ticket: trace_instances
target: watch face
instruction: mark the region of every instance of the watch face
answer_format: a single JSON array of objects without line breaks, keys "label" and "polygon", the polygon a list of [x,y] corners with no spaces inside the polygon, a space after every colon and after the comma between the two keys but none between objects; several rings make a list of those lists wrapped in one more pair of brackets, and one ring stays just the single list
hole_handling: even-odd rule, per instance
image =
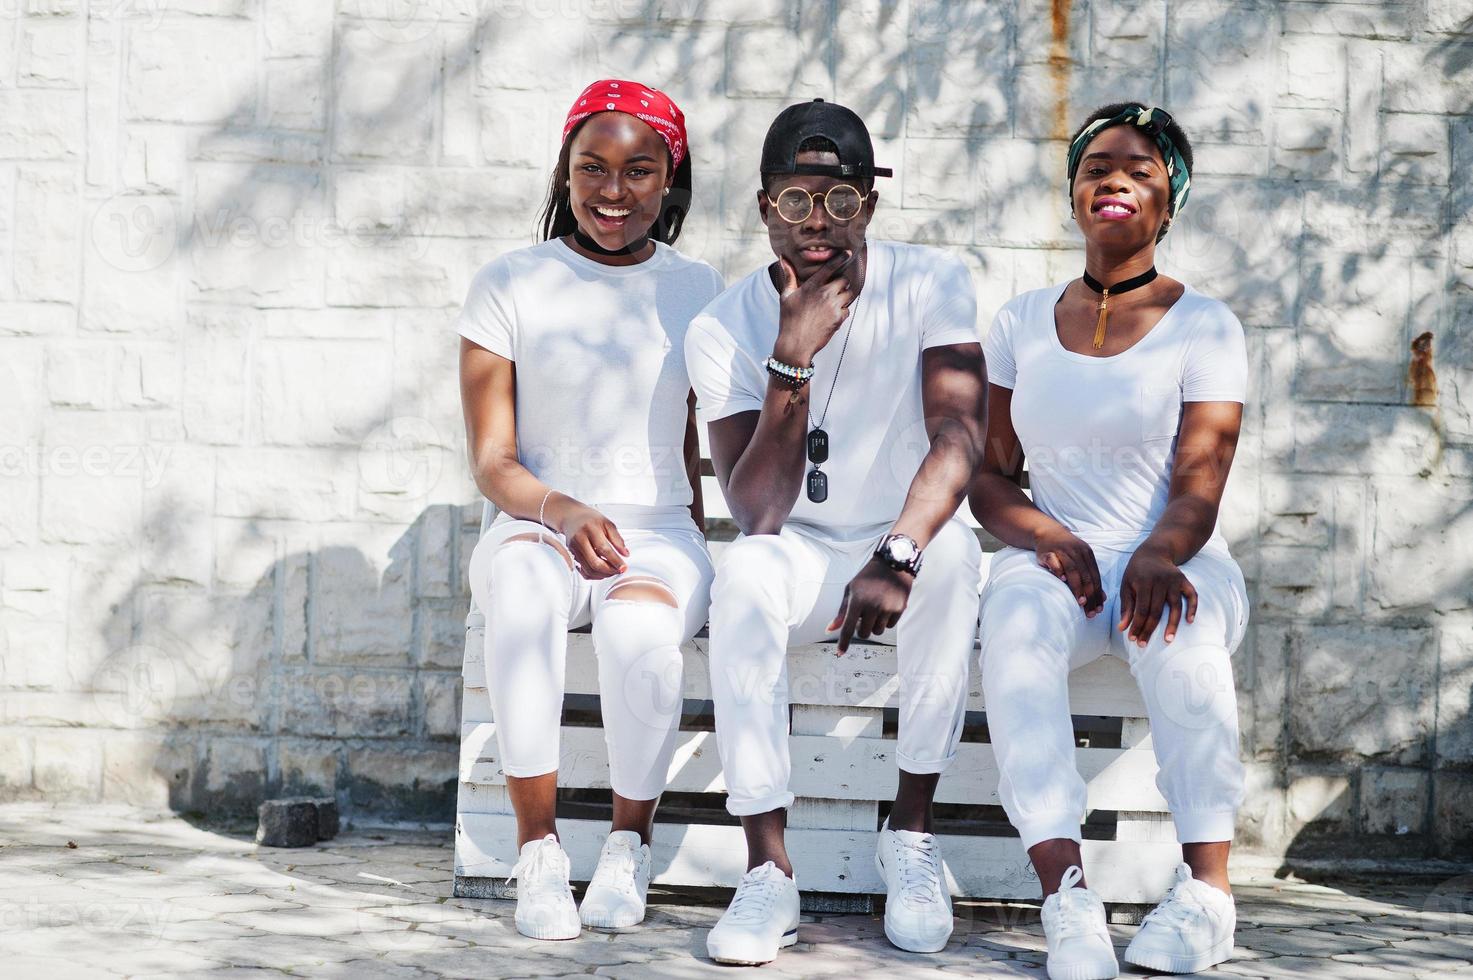
[{"label": "watch face", "polygon": [[893,559],[903,562],[910,562],[915,557],[916,549],[912,542],[903,538],[897,538],[888,542],[888,551]]}]

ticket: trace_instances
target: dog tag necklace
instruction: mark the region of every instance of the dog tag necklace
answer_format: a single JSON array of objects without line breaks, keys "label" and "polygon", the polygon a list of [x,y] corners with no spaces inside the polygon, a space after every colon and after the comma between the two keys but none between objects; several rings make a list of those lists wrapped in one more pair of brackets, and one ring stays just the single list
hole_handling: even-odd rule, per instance
[{"label": "dog tag necklace", "polygon": [[821,503],[828,498],[828,484],[827,475],[821,471],[821,466],[829,458],[829,436],[823,428],[834,393],[848,343],[863,295],[862,291],[849,314],[844,341],[836,365],[835,374],[820,418],[816,424],[805,410],[811,429],[807,435],[807,455],[812,467],[807,476],[806,493],[810,502]]}]

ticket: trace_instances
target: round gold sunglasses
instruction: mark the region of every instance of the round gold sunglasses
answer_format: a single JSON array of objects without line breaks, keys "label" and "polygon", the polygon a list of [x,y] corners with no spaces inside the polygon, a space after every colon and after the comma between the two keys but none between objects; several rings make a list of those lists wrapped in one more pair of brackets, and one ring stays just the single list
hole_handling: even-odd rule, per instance
[{"label": "round gold sunglasses", "polygon": [[858,189],[848,184],[838,184],[823,192],[813,193],[796,186],[787,187],[778,194],[775,203],[778,215],[785,221],[792,224],[802,223],[812,212],[815,200],[821,198],[828,215],[839,221],[848,221],[857,217],[864,203],[864,197]]}]

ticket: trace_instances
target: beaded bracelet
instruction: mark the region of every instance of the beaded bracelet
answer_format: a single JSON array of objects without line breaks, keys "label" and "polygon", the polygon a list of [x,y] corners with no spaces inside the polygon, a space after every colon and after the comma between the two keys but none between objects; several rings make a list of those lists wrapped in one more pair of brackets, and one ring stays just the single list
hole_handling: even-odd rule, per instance
[{"label": "beaded bracelet", "polygon": [[798,367],[786,364],[770,356],[764,363],[767,371],[786,385],[795,388],[800,388],[811,380],[815,372],[815,367]]}]

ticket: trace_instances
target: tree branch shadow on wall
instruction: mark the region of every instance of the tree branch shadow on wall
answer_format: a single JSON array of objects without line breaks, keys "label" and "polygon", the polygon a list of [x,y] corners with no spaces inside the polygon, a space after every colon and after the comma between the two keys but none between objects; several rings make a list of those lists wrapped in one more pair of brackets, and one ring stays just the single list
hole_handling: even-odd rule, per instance
[{"label": "tree branch shadow on wall", "polygon": [[[415,596],[409,600],[412,635],[403,650],[361,656],[332,650],[326,633],[304,641],[305,659],[298,659],[293,631],[319,628],[309,603],[304,627],[287,618],[298,576],[332,575],[336,592],[397,602],[401,576],[416,577],[423,532],[449,515],[455,549],[473,520],[466,510],[440,504],[410,515],[409,528],[388,547],[389,567],[354,546],[286,549],[244,588],[194,593],[140,579],[103,632],[110,648],[158,644],[159,671],[174,676],[180,714],[159,718],[156,772],[166,782],[171,807],[227,812],[264,793],[333,791],[343,804],[405,816],[446,820],[453,813],[455,736],[430,736],[423,714],[426,676],[451,673],[453,664],[423,659],[425,649],[453,649],[458,664],[465,588],[458,579],[452,597]],[[1378,238],[1379,224],[1347,253],[1344,240],[1305,224],[1307,196],[1333,193],[1333,181],[1304,183],[1285,176],[1203,176],[1183,225],[1168,242],[1199,286],[1240,312],[1255,337],[1255,357],[1306,341],[1294,331],[1309,307],[1336,309],[1369,262],[1399,263],[1398,245]],[[1028,119],[1022,83],[1008,67],[1002,120],[981,103],[958,118],[959,139],[935,139],[928,172],[965,174],[970,185],[952,197],[924,198],[906,216],[882,206],[881,234],[966,250],[981,279],[998,287],[982,296],[983,308],[1000,306],[1001,296],[1074,274],[1080,245],[1059,203],[1033,239],[1020,243],[992,226],[1010,217],[1005,201],[1034,215],[1061,194],[1063,145],[1056,130],[1038,134],[1053,139],[1013,141]],[[957,60],[921,72],[909,42],[873,58],[869,83],[834,94],[869,117],[903,126],[913,107],[941,99],[949,82],[996,76],[994,22],[975,5],[948,5],[959,22],[930,26],[927,44],[941,36]],[[1356,439],[1332,428],[1299,438],[1294,403],[1336,405],[1351,401],[1296,399],[1308,381],[1269,369],[1274,385],[1250,410],[1253,439],[1244,442],[1243,463],[1287,469],[1305,459],[1335,459],[1335,469],[1364,464],[1397,435],[1398,419],[1421,417],[1420,409],[1360,413]],[[739,175],[716,196],[718,237],[696,242],[733,277],[746,271],[722,257],[760,253],[754,221],[727,223],[751,209],[756,152],[723,132],[715,137],[724,152],[752,159],[752,175]],[[652,62],[675,45],[685,89],[715,100],[726,93],[720,74],[703,83],[700,38],[710,27],[673,21],[663,42],[650,29],[657,3],[641,27],[608,27],[635,40],[631,66]],[[291,186],[271,207],[319,209],[338,158],[323,133],[318,158],[307,165],[270,156],[253,161],[219,198],[249,203],[284,163],[314,171],[321,180]],[[1143,85],[1123,67],[1124,91],[1096,87],[1111,76],[1091,70],[1080,84],[1081,64],[1065,60],[1061,91],[1074,93],[1061,117],[1073,123],[1095,104],[1134,95],[1151,101],[1162,80]],[[1390,219],[1425,212],[1426,186],[1371,176],[1350,190]],[[407,790],[392,777],[390,760],[373,757],[374,747],[409,743],[427,776]],[[1261,526],[1235,536],[1231,544],[1252,575],[1255,609],[1267,603],[1260,559]],[[1288,228],[1267,224],[1242,195],[1245,185],[1294,201]],[[1370,355],[1343,354],[1338,368],[1347,378],[1399,376],[1405,367]],[[495,44],[484,20],[459,47],[447,46],[443,64],[474,72],[480,46]],[[1451,609],[1473,592],[1473,573],[1442,576],[1428,607]],[[1435,53],[1432,68],[1466,80],[1469,45],[1450,42]],[[1286,751],[1297,749],[1292,703],[1284,701],[1282,731],[1264,757],[1283,769]],[[1167,101],[1188,106],[1205,94],[1206,80],[1183,74],[1171,83]],[[382,123],[391,128],[424,112],[424,105],[401,98],[384,105]],[[1250,641],[1249,683],[1291,673],[1290,664],[1269,665]],[[436,227],[433,201],[410,201],[401,228]],[[285,521],[263,516],[240,522],[264,540],[280,540]],[[340,669],[343,697],[314,688],[313,667]],[[330,730],[302,721],[310,698],[329,699]],[[409,389],[412,403],[430,405],[443,378],[427,379]],[[391,398],[360,414],[378,425],[403,413]],[[1469,194],[1452,194],[1448,228],[1468,219]],[[179,243],[182,257],[207,247],[191,227]],[[356,757],[385,777],[360,783],[350,760]],[[1269,108],[1249,98],[1243,111],[1263,128]],[[817,17],[793,27],[804,43],[816,43]],[[994,154],[1021,153],[1027,167],[997,167]],[[1252,10],[1229,15],[1207,31],[1234,29]],[[1294,846],[1308,849],[1316,836],[1312,820]],[[170,504],[163,501],[147,522],[169,522]],[[894,22],[901,4],[883,4],[881,22]],[[1295,433],[1287,448],[1269,445],[1287,427]],[[1387,403],[1404,405],[1404,386],[1397,380]],[[435,96],[453,77],[448,67],[434,82]],[[356,450],[351,441],[332,447],[344,460]],[[889,201],[905,202],[904,173]],[[391,687],[406,670],[412,679],[406,691]],[[467,253],[484,248],[476,236],[463,239]],[[373,513],[359,511],[350,520],[378,524]],[[349,439],[368,436],[367,424],[342,434]],[[801,70],[796,64],[784,84],[797,88]],[[350,693],[356,678],[365,678],[362,700]],[[696,22],[706,3],[685,4]],[[1437,323],[1452,326],[1452,310],[1441,310]],[[455,414],[430,409],[438,425]],[[826,22],[838,25],[837,8],[830,3]],[[1466,501],[1446,521],[1467,516]],[[99,670],[94,684],[115,683]],[[185,612],[167,608],[178,597]],[[1305,623],[1332,621],[1327,613]]]},{"label": "tree branch shadow on wall", "polygon": [[[1336,624],[1365,629],[1360,667],[1335,670],[1339,688],[1320,687],[1305,671],[1330,666],[1314,659],[1307,628],[1285,660],[1287,697],[1277,754],[1311,779],[1349,771],[1345,788],[1324,794],[1318,815],[1303,822],[1287,849],[1285,869],[1313,875],[1316,861],[1374,849],[1377,858],[1445,858],[1464,861],[1473,842],[1473,827],[1456,816],[1473,785],[1473,772],[1465,759],[1445,758],[1437,738],[1473,724],[1453,691],[1454,675],[1443,673],[1439,629],[1449,613],[1465,616],[1473,600],[1473,569],[1452,542],[1466,540],[1473,504],[1450,483],[1449,457],[1467,453],[1466,423],[1449,426],[1458,376],[1440,378],[1440,402],[1418,406],[1419,394],[1409,380],[1413,341],[1425,331],[1432,333],[1435,371],[1473,363],[1470,304],[1452,272],[1453,230],[1467,223],[1473,197],[1460,188],[1456,161],[1448,183],[1438,183],[1447,148],[1431,147],[1425,156],[1384,154],[1371,174],[1319,192],[1330,206],[1317,210],[1307,196],[1296,319],[1300,361],[1290,389],[1300,408],[1295,418],[1280,417],[1276,424],[1293,426],[1293,469],[1313,481],[1315,473],[1365,473],[1364,510],[1342,520],[1337,504],[1335,534],[1347,534],[1370,569],[1359,586],[1359,610],[1285,602],[1303,626]],[[1473,84],[1473,43],[1449,40],[1429,46],[1422,71],[1457,92]],[[1358,351],[1354,333],[1368,322],[1366,313],[1388,317],[1391,346]],[[1426,643],[1393,646],[1389,665],[1375,629],[1381,626],[1425,631]],[[1467,909],[1473,895],[1473,879],[1453,879],[1427,901],[1452,888]],[[1379,106],[1350,106],[1351,112],[1377,113]],[[1379,304],[1384,295],[1400,298],[1402,306]],[[1327,745],[1326,724],[1341,744]],[[1350,206],[1362,212],[1347,222]],[[1406,323],[1396,335],[1398,314]]]}]

